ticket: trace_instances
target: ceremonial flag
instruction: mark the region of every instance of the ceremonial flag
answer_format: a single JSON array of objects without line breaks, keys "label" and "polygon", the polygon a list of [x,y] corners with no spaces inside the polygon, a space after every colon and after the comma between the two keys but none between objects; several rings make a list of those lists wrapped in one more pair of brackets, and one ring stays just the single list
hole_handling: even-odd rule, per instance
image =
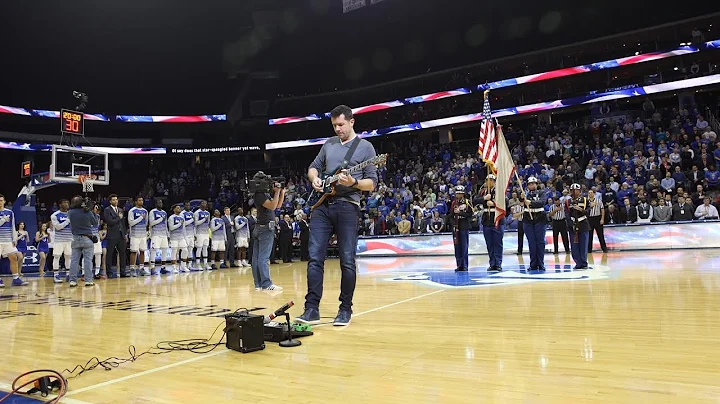
[{"label": "ceremonial flag", "polygon": [[491,172],[496,175],[495,195],[496,195],[495,207],[496,211],[495,216],[495,224],[498,228],[500,220],[506,216],[506,196],[508,185],[515,171],[515,166],[510,152],[504,137],[501,126],[496,124],[493,118],[488,96],[489,90],[485,90],[484,95],[483,118],[481,125],[478,147],[478,153],[480,157],[487,165],[489,174]]},{"label": "ceremonial flag", "polygon": [[484,95],[483,118],[481,123],[478,147],[478,153],[482,161],[488,165],[488,169],[494,173],[496,172],[496,164],[498,156],[498,152],[497,137],[496,133],[488,96],[489,90],[485,90]]},{"label": "ceremonial flag", "polygon": [[495,168],[496,166],[496,202],[495,200],[496,207],[495,224],[498,228],[500,219],[506,216],[506,195],[509,184],[515,172],[515,165],[513,159],[506,142],[502,130],[502,126],[497,125],[496,133],[497,143]]}]

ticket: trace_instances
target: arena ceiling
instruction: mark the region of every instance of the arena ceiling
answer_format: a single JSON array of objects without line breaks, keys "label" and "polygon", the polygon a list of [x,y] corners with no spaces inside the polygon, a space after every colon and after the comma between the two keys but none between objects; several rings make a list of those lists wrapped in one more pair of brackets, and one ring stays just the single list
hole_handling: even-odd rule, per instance
[{"label": "arena ceiling", "polygon": [[210,0],[201,2],[183,0],[79,1],[67,2],[7,2],[0,17],[0,32],[4,38],[0,72],[0,105],[53,109],[72,105],[72,90],[89,94],[88,112],[139,114],[206,114],[227,112],[239,84],[250,73],[265,77],[279,77],[266,91],[290,94],[307,92],[316,82],[347,88],[495,58],[675,21],[712,12],[711,2],[700,2],[692,7],[659,7],[656,2],[582,2],[563,0],[531,1],[421,0],[386,0],[343,15],[341,0]]}]

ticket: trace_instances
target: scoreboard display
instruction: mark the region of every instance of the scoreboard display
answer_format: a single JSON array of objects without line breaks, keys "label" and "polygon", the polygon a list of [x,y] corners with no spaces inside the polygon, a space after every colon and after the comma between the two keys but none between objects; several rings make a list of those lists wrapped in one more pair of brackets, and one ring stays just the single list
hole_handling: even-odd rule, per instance
[{"label": "scoreboard display", "polygon": [[61,129],[61,133],[66,134],[84,136],[84,113],[71,110],[63,109],[60,111]]},{"label": "scoreboard display", "polygon": [[21,167],[21,178],[29,178],[32,174],[32,162],[30,161],[23,161]]}]

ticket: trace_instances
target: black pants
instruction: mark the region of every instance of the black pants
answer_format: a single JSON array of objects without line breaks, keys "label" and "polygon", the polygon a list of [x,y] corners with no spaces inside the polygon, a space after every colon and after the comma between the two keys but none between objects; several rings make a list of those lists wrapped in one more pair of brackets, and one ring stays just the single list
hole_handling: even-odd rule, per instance
[{"label": "black pants", "polygon": [[251,229],[250,231],[249,246],[247,249],[246,253],[247,261],[248,263],[252,263],[254,239],[253,236],[253,232]]},{"label": "black pants", "polygon": [[228,266],[234,264],[236,258],[236,240],[233,233],[230,233],[228,236],[226,233],[227,240],[226,238],[225,261]]},{"label": "black pants", "polygon": [[109,268],[115,268],[115,263],[117,262],[115,258],[115,251],[116,249],[119,256],[120,268],[117,269],[117,273],[116,271],[110,271],[115,274],[124,276],[127,274],[126,251],[126,243],[124,239],[107,239],[107,247],[106,270]]},{"label": "black pants", "polygon": [[288,263],[292,261],[292,236],[287,236],[281,235],[279,239],[279,245],[280,249],[281,257],[284,263]]},{"label": "black pants", "polygon": [[524,228],[523,223],[522,221],[518,221],[518,254],[522,254],[524,245]]},{"label": "black pants", "polygon": [[608,251],[605,240],[603,226],[600,222],[601,216],[589,216],[588,221],[590,225],[589,239],[588,252],[592,252],[593,242],[593,235],[595,231],[597,233],[601,248],[604,253]]},{"label": "black pants", "polygon": [[274,238],[273,245],[270,257],[270,260],[271,264],[275,264],[278,254],[278,235],[276,234]]},{"label": "black pants", "polygon": [[301,261],[308,261],[309,259],[309,252],[308,248],[309,244],[309,234],[305,234],[307,235],[301,235],[300,240],[300,253]]},{"label": "black pants", "polygon": [[552,223],[553,237],[554,249],[554,253],[558,253],[558,243],[559,245],[558,234],[562,237],[564,248],[566,253],[570,252],[567,224],[566,220],[562,219],[563,220],[553,220]]}]

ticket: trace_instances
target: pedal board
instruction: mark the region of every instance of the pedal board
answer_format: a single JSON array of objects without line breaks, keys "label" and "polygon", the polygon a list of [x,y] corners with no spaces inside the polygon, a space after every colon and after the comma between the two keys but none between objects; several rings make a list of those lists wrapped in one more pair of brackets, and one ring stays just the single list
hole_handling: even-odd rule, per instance
[{"label": "pedal board", "polygon": [[[264,341],[269,342],[281,342],[290,339],[287,324],[285,323],[271,322],[264,325]],[[294,324],[292,326],[291,334],[293,339],[313,335],[310,325]]]}]

